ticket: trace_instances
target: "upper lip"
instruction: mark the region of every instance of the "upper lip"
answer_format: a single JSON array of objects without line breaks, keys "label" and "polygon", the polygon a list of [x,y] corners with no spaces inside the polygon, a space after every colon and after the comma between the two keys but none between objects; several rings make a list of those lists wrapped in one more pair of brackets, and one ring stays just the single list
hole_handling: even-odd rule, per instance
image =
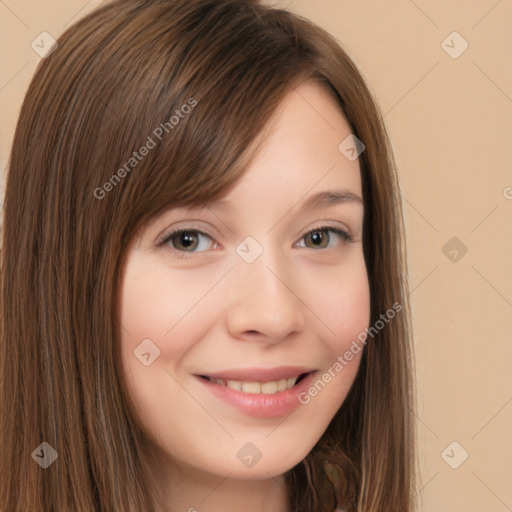
[{"label": "upper lip", "polygon": [[231,369],[223,370],[215,372],[202,373],[197,375],[213,378],[227,380],[232,380],[248,382],[262,382],[277,381],[285,378],[289,378],[312,372],[315,370],[302,366],[281,366],[277,367],[269,367],[271,368],[258,367]]}]

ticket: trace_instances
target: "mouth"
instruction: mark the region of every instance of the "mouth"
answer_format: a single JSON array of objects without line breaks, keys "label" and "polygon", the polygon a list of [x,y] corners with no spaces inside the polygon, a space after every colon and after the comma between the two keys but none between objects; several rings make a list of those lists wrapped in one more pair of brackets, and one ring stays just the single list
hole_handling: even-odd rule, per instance
[{"label": "mouth", "polygon": [[219,400],[236,409],[243,414],[254,418],[265,419],[284,417],[297,409],[304,403],[300,401],[300,396],[311,386],[318,371],[296,366],[294,367],[259,368],[249,368],[225,371],[208,374],[196,374],[195,376],[208,396],[213,396],[215,400]]},{"label": "mouth", "polygon": [[234,390],[249,394],[256,394],[271,395],[293,389],[295,387],[305,378],[315,372],[313,371],[304,372],[294,376],[280,378],[282,379],[261,381],[257,380],[242,380],[212,377],[207,375],[199,375],[199,377],[214,384]]},{"label": "mouth", "polygon": [[208,396],[213,396],[215,400],[220,400],[245,415],[261,419],[268,419],[284,417],[299,408],[302,404],[299,397],[312,385],[318,370],[311,370],[303,366],[282,366],[271,368],[242,368],[209,373],[195,374],[196,378]]}]

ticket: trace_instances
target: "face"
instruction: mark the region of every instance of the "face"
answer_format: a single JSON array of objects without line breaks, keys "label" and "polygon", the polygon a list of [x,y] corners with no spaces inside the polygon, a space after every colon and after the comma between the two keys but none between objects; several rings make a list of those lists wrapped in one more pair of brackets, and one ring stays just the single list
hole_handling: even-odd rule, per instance
[{"label": "face", "polygon": [[[138,420],[156,446],[177,467],[241,479],[261,479],[286,472],[304,458],[320,438],[344,400],[356,376],[362,352],[351,351],[358,334],[369,326],[370,302],[368,279],[363,256],[362,233],[364,211],[358,160],[348,159],[337,147],[352,132],[333,99],[318,85],[304,82],[287,96],[273,119],[272,128],[247,171],[220,201],[198,208],[172,208],[151,222],[130,246],[122,276],[120,310],[123,381],[138,412]],[[351,350],[350,360],[343,354]]]}]

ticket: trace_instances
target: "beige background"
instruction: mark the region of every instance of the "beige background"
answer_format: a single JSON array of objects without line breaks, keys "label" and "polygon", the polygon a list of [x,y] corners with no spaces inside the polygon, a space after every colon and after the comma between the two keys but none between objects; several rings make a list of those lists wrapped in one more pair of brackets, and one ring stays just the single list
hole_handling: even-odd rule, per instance
[{"label": "beige background", "polygon": [[[416,347],[418,394],[418,423],[422,481],[418,489],[421,512],[512,512],[512,339],[512,222],[512,39],[512,0],[449,1],[287,0],[274,2],[313,20],[325,28],[349,51],[370,82],[380,104],[393,143],[399,168],[406,219]],[[22,99],[40,57],[31,48],[31,42],[44,30],[56,38],[72,23],[103,2],[99,1],[67,0],[58,1],[0,0],[2,44],[0,48],[1,169],[5,171],[14,129]],[[470,455],[456,470],[449,466],[460,464],[464,449]],[[468,49],[453,59],[467,41]]]}]

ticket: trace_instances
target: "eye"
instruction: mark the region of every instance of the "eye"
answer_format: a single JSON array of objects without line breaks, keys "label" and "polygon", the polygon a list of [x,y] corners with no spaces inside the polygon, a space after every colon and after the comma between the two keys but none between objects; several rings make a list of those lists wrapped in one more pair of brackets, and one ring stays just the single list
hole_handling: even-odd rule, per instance
[{"label": "eye", "polygon": [[302,239],[306,241],[305,248],[324,249],[329,248],[329,244],[333,239],[335,240],[340,238],[346,242],[352,241],[352,237],[346,231],[330,226],[322,226],[312,229],[304,235]]},{"label": "eye", "polygon": [[[162,245],[167,245],[179,252],[184,253],[189,253],[200,252],[208,249],[208,239],[212,240],[212,236],[202,231],[195,229],[179,229],[171,233],[163,240]],[[189,257],[188,254],[179,254],[178,257]]]},{"label": "eye", "polygon": [[[194,228],[181,228],[169,233],[161,243],[162,246],[168,246],[175,252],[177,257],[182,258],[190,258],[195,253],[209,250],[211,244],[214,240],[212,235]],[[346,231],[332,226],[320,226],[305,233],[301,239],[305,241],[305,245],[298,246],[313,249],[324,249],[331,248],[335,244],[328,245],[332,242],[340,239],[346,242],[351,242],[352,238]]]}]

